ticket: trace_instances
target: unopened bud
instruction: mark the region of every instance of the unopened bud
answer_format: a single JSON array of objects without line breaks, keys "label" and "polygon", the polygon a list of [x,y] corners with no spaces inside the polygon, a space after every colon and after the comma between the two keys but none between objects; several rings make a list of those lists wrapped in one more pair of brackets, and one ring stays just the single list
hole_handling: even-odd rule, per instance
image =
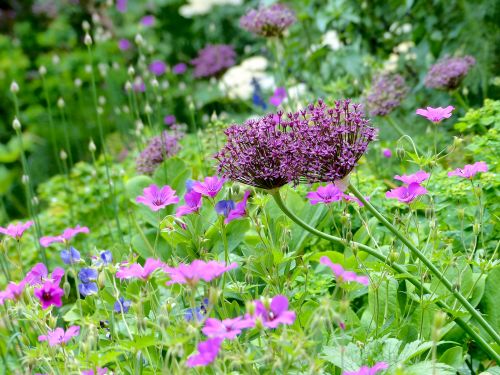
[{"label": "unopened bud", "polygon": [[59,98],[57,102],[57,106],[62,109],[63,107],[64,109],[65,103],[63,98]]},{"label": "unopened bud", "polygon": [[13,81],[10,86],[10,90],[12,93],[16,93],[19,92],[19,87],[17,83],[18,82]]},{"label": "unopened bud", "polygon": [[137,34],[134,39],[136,44],[140,46],[142,45],[144,41],[141,35],[139,34]]},{"label": "unopened bud", "polygon": [[82,86],[82,80],[78,78],[77,77],[74,81],[75,86],[79,88]]},{"label": "unopened bud", "polygon": [[17,131],[21,129],[21,124],[17,118],[18,117],[15,117],[12,124],[13,129]]},{"label": "unopened bud", "polygon": [[474,235],[478,236],[481,230],[481,224],[476,222],[476,223],[473,224],[473,231]]},{"label": "unopened bud", "polygon": [[135,123],[136,126],[136,130],[140,132],[141,131],[144,129],[144,125],[142,121],[141,120],[137,120]]},{"label": "unopened bud", "polygon": [[29,176],[27,175],[23,175],[21,181],[22,179],[22,183],[26,185],[29,183]]},{"label": "unopened bud", "polygon": [[131,82],[129,81],[128,80],[125,84],[125,90],[128,92],[130,92],[132,89],[133,88]]},{"label": "unopened bud", "polygon": [[82,23],[82,29],[87,32],[90,30],[90,25],[88,21],[84,20]]},{"label": "unopened bud", "polygon": [[99,104],[103,106],[106,104],[106,98],[103,96],[99,96],[98,101]]},{"label": "unopened bud", "polygon": [[465,215],[465,210],[462,208],[461,208],[457,210],[457,215],[460,220],[463,220]]},{"label": "unopened bud", "polygon": [[147,114],[151,114],[153,111],[150,105],[148,104],[146,104],[145,107],[145,113]]},{"label": "unopened bud", "polygon": [[156,78],[153,78],[151,81],[151,83],[152,87],[156,88],[159,87],[159,83]]},{"label": "unopened bud", "polygon": [[400,147],[397,147],[396,149],[396,153],[398,157],[398,158],[403,159],[404,159],[405,155],[405,151],[404,148]]},{"label": "unopened bud", "polygon": [[32,199],[32,203],[34,206],[38,206],[39,205],[39,201],[38,197],[34,196]]},{"label": "unopened bud", "polygon": [[60,62],[60,57],[56,54],[52,56],[52,61],[53,65],[58,65]]},{"label": "unopened bud", "polygon": [[96,151],[96,146],[94,142],[93,141],[92,139],[89,143],[89,150],[92,154],[93,153]]},{"label": "unopened bud", "polygon": [[69,283],[69,282],[66,281],[65,283],[64,281],[63,288],[65,298],[67,298],[68,297],[70,293],[71,287]]},{"label": "unopened bud", "polygon": [[67,153],[63,150],[60,151],[60,156],[61,160],[66,160],[67,158]]},{"label": "unopened bud", "polygon": [[84,44],[88,46],[90,46],[92,44],[92,40],[91,36],[87,33],[84,38]]},{"label": "unopened bud", "polygon": [[130,65],[128,69],[128,73],[130,76],[134,76],[135,74],[135,69],[131,66]]},{"label": "unopened bud", "polygon": [[47,73],[47,70],[45,66],[43,65],[39,67],[39,71],[38,69],[40,75],[43,76]]},{"label": "unopened bud", "polygon": [[399,258],[400,255],[399,252],[395,251],[391,251],[389,254],[389,260],[392,262],[396,262]]},{"label": "unopened bud", "polygon": [[98,106],[100,107],[97,107],[97,113],[100,115],[102,115],[104,111],[102,107]]}]

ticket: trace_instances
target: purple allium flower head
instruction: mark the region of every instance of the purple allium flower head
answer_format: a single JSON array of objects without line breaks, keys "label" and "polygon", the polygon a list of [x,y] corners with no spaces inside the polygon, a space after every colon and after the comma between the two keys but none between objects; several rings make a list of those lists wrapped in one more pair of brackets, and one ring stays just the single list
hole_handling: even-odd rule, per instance
[{"label": "purple allium flower head", "polygon": [[148,175],[152,175],[160,164],[165,160],[173,156],[179,152],[180,147],[178,142],[182,135],[180,134],[172,135],[165,131],[164,131],[161,136],[157,136],[150,139],[149,143],[136,159],[136,168],[139,173]]},{"label": "purple allium flower head", "polygon": [[433,122],[437,124],[446,118],[450,118],[452,114],[451,112],[455,109],[453,106],[447,106],[446,108],[438,107],[437,108],[427,107],[427,109],[418,109],[416,110],[416,114],[424,117]]},{"label": "purple allium flower head", "polygon": [[173,125],[176,121],[176,117],[173,115],[171,114],[164,117],[164,124],[167,125]]},{"label": "purple allium flower head", "polygon": [[198,52],[198,57],[190,61],[194,68],[194,77],[198,78],[201,77],[209,77],[217,75],[221,73],[231,66],[235,65],[236,54],[232,46],[221,44],[216,45],[208,45]]},{"label": "purple allium flower head", "polygon": [[336,277],[338,282],[348,282],[353,281],[365,285],[369,285],[369,278],[366,276],[360,276],[355,273],[351,271],[347,271],[339,264],[334,264],[328,257],[324,256],[320,258],[320,263],[325,265],[330,268]]},{"label": "purple allium flower head", "polygon": [[315,204],[321,203],[328,204],[342,199],[344,193],[337,187],[333,184],[329,184],[325,186],[320,186],[316,191],[312,191],[307,193],[307,197],[312,205],[317,205]]},{"label": "purple allium flower head", "polygon": [[29,222],[8,225],[7,228],[1,227],[0,228],[0,233],[11,237],[17,240],[20,240],[25,231],[33,225],[33,221],[27,221]]},{"label": "purple allium flower head", "polygon": [[132,304],[130,300],[125,300],[124,297],[119,297],[119,299],[115,302],[114,307],[114,312],[119,313],[127,313],[129,310]]},{"label": "purple allium flower head", "polygon": [[191,355],[188,359],[186,363],[187,367],[205,366],[213,362],[216,358],[220,350],[223,338],[215,337],[199,343],[197,347],[198,353]]},{"label": "purple allium flower head", "polygon": [[149,66],[149,68],[150,72],[157,76],[159,76],[163,75],[166,71],[167,66],[166,65],[163,61],[159,60],[154,60]]},{"label": "purple allium flower head", "polygon": [[68,265],[77,263],[81,260],[80,252],[73,247],[72,246],[67,250],[62,250],[60,254],[61,258],[63,262],[64,263]]},{"label": "purple allium flower head", "polygon": [[147,280],[151,275],[154,272],[159,269],[164,269],[165,265],[162,261],[152,258],[148,258],[145,262],[144,266],[136,263],[132,264],[127,267],[122,266],[116,273],[116,277],[120,279],[124,279],[139,278],[143,280]]},{"label": "purple allium flower head", "polygon": [[232,319],[225,319],[221,321],[217,319],[212,318],[208,318],[205,322],[204,328],[202,330],[203,334],[210,338],[217,337],[231,340],[235,339],[237,335],[241,333],[243,329],[255,327],[255,321],[256,320],[242,317],[237,317]]},{"label": "purple allium flower head", "polygon": [[464,178],[468,179],[472,179],[477,173],[482,172],[486,172],[488,171],[488,167],[486,163],[482,161],[472,164],[466,165],[462,168],[458,168],[453,171],[447,173],[449,177],[455,176]]},{"label": "purple allium flower head", "polygon": [[409,204],[419,196],[427,194],[427,190],[417,182],[413,182],[406,186],[402,186],[391,190],[386,193],[386,198],[391,198],[398,199],[399,202]]},{"label": "purple allium flower head", "polygon": [[290,182],[296,184],[302,181],[312,182],[330,182],[340,180],[347,176],[367,149],[369,142],[375,139],[377,132],[364,117],[359,105],[351,105],[350,100],[336,101],[334,107],[329,107],[320,99],[316,105],[310,104],[303,110],[284,116],[282,112],[271,114],[256,120],[249,120],[243,125],[233,125],[224,131],[228,142],[215,157],[219,161],[218,173],[224,177],[263,189],[271,189],[278,188]]},{"label": "purple allium flower head", "polygon": [[425,78],[425,86],[429,88],[434,88],[438,89],[451,90],[457,89],[463,79],[467,74],[470,68],[476,64],[475,58],[471,56],[465,56],[463,57],[446,57],[440,60],[430,68]]},{"label": "purple allium flower head", "polygon": [[235,209],[235,202],[232,200],[221,200],[216,203],[215,207],[215,211],[216,211],[218,215],[222,215],[227,218],[227,217],[232,210]]},{"label": "purple allium flower head", "polygon": [[202,194],[195,191],[192,191],[185,194],[184,198],[186,205],[180,206],[176,209],[176,217],[182,217],[182,216],[197,212],[201,208],[202,204]]},{"label": "purple allium flower head", "polygon": [[141,24],[146,27],[150,27],[154,25],[155,21],[155,17],[152,15],[145,15],[141,20]]},{"label": "purple allium flower head", "polygon": [[372,82],[371,89],[366,98],[366,102],[370,115],[375,116],[384,116],[388,114],[398,107],[408,92],[408,88],[403,77],[399,74],[383,73],[374,77]]},{"label": "purple allium flower head", "polygon": [[131,42],[127,39],[120,39],[118,43],[118,46],[121,51],[126,51],[130,49],[131,47]]},{"label": "purple allium flower head", "polygon": [[64,291],[59,287],[59,283],[55,283],[51,281],[46,281],[38,288],[34,288],[34,294],[40,301],[43,309],[46,309],[52,305],[59,307],[63,306],[62,305],[62,296],[64,295]]},{"label": "purple allium flower head", "polygon": [[357,371],[352,371],[344,372],[343,375],[375,375],[380,371],[387,369],[389,367],[387,363],[383,362],[377,362],[373,367],[363,366]]},{"label": "purple allium flower head", "polygon": [[180,263],[177,267],[164,266],[164,270],[169,276],[171,280],[166,283],[166,285],[181,284],[196,285],[201,280],[208,282],[218,277],[224,273],[239,266],[235,263],[227,264],[216,261],[210,261],[206,262],[198,259],[189,264]]},{"label": "purple allium flower head", "polygon": [[127,0],[117,0],[116,3],[116,7],[117,11],[121,13],[125,13],[127,10]]},{"label": "purple allium flower head", "polygon": [[177,193],[170,186],[166,185],[160,188],[155,184],[153,184],[143,189],[143,195],[136,198],[136,203],[141,203],[148,206],[152,211],[158,211],[166,207],[166,206],[178,203],[179,199],[175,194]]},{"label": "purple allium flower head", "polygon": [[285,5],[277,3],[266,7],[262,7],[258,9],[250,9],[245,15],[240,18],[240,26],[244,29],[258,35],[266,37],[272,37],[281,36],[284,30],[296,22],[296,17],[295,12]]},{"label": "purple allium flower head", "polygon": [[431,175],[423,170],[419,170],[413,174],[407,175],[403,175],[399,176],[399,175],[394,176],[394,179],[397,180],[402,181],[403,183],[408,185],[415,182],[420,184],[421,183],[427,180],[430,176]]},{"label": "purple allium flower head", "polygon": [[197,181],[193,184],[193,191],[197,192],[203,195],[208,197],[213,198],[217,195],[222,188],[226,180],[217,176],[207,176],[203,182]]},{"label": "purple allium flower head", "polygon": [[283,87],[277,87],[274,92],[273,96],[269,99],[269,103],[275,107],[279,107],[284,100],[286,99],[287,95],[286,89]]},{"label": "purple allium flower head", "polygon": [[80,326],[71,326],[65,331],[59,327],[52,331],[50,329],[47,333],[47,335],[42,335],[38,337],[38,342],[44,341],[48,341],[50,347],[52,347],[57,345],[61,345],[66,343],[73,337],[79,335],[80,331]]},{"label": "purple allium flower head", "polygon": [[386,158],[391,158],[392,156],[392,151],[388,148],[386,148],[382,150],[382,155]]},{"label": "purple allium flower head", "polygon": [[177,75],[180,75],[186,72],[187,68],[187,64],[183,63],[179,63],[175,65],[174,65],[172,69],[172,72]]},{"label": "purple allium flower head", "polygon": [[72,238],[78,234],[83,233],[88,234],[89,232],[88,227],[82,227],[78,225],[74,228],[69,228],[65,229],[61,235],[57,236],[47,236],[40,238],[40,243],[43,247],[47,247],[54,243],[66,243]]},{"label": "purple allium flower head", "polygon": [[284,295],[278,295],[273,297],[268,307],[264,306],[263,302],[259,300],[254,301],[255,308],[255,312],[253,316],[247,314],[246,319],[250,318],[259,319],[266,328],[277,328],[280,324],[291,325],[295,320],[296,316],[295,312],[288,310],[289,301]]}]

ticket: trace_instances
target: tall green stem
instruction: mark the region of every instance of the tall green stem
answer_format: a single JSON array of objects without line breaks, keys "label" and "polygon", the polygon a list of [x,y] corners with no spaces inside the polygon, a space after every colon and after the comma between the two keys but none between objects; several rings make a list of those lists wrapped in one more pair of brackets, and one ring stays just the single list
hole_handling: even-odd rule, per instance
[{"label": "tall green stem", "polygon": [[429,270],[449,291],[471,315],[500,346],[500,336],[483,317],[469,302],[453,285],[429,259],[408,239],[393,225],[369,202],[362,195],[354,186],[350,185],[349,188],[353,193],[375,217],[399,239]]},{"label": "tall green stem", "polygon": [[[404,275],[411,284],[422,290],[427,294],[432,294],[432,291],[430,290],[411,274],[402,266],[389,261],[386,256],[380,253],[375,249],[366,245],[356,242],[350,242],[342,238],[331,235],[320,231],[306,223],[289,210],[285,205],[278,190],[272,190],[270,192],[278,206],[290,219],[303,228],[313,234],[319,237],[332,242],[358,249],[367,253],[378,259],[394,270],[399,274]],[[498,362],[500,356],[466,321],[461,318],[453,316],[449,307],[442,300],[436,300],[436,305],[442,309],[466,332],[471,336],[482,349]]]}]

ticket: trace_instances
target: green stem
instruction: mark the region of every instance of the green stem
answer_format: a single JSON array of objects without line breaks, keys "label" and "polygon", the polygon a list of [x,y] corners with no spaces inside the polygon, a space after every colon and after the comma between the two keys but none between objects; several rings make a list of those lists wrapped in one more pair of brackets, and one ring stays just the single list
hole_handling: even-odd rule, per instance
[{"label": "green stem", "polygon": [[[380,253],[375,249],[363,244],[355,242],[350,242],[346,240],[320,231],[304,222],[287,208],[284,203],[278,189],[270,191],[270,192],[278,206],[290,219],[303,228],[313,234],[328,241],[359,249],[369,254],[378,259],[394,270],[399,274],[404,275],[408,281],[418,288],[423,290],[427,294],[433,294],[430,290],[411,274],[402,266],[389,261],[386,256]],[[466,321],[461,318],[452,316],[451,310],[442,300],[435,300],[436,305],[441,308],[467,333],[476,340],[477,344],[497,362],[500,358],[500,356]]]},{"label": "green stem", "polygon": [[488,322],[484,318],[454,286],[426,256],[409,240],[393,225],[369,202],[362,195],[352,184],[349,188],[353,193],[375,217],[399,239],[429,270],[449,291],[471,315],[496,342],[500,346],[500,334],[494,330]]}]

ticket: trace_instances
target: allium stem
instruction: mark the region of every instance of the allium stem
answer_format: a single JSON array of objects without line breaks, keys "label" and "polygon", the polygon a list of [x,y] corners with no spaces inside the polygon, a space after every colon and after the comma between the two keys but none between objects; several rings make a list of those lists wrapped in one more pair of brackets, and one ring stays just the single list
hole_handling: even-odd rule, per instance
[{"label": "allium stem", "polygon": [[500,345],[500,336],[483,317],[469,302],[453,285],[429,259],[408,239],[393,225],[368,201],[362,195],[353,185],[350,185],[349,189],[379,221],[395,235],[429,270],[454,296],[460,303],[492,338]]},{"label": "allium stem", "polygon": [[[380,260],[399,274],[404,275],[407,280],[416,287],[428,294],[432,296],[433,292],[424,285],[413,275],[408,272],[404,266],[392,262],[384,255],[380,253],[375,249],[366,245],[356,242],[346,240],[320,231],[306,223],[287,208],[282,199],[278,188],[270,191],[270,192],[279,208],[293,221],[304,229],[317,236],[332,242],[358,249],[367,253]],[[456,317],[452,314],[449,306],[444,302],[436,299],[435,304],[446,312],[455,322],[458,325],[474,339],[478,345],[496,361],[500,360],[500,355],[480,336],[478,332],[464,320],[460,317]],[[367,201],[362,197],[363,201]]]}]

